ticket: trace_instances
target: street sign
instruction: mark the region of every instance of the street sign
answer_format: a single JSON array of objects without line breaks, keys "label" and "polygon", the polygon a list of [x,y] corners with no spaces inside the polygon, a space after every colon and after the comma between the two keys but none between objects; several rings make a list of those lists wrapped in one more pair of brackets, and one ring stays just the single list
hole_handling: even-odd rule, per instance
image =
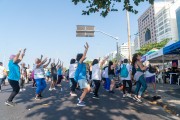
[{"label": "street sign", "polygon": [[84,25],[83,25],[77,25],[76,36],[77,37],[94,37],[94,31],[95,33],[94,26]]}]

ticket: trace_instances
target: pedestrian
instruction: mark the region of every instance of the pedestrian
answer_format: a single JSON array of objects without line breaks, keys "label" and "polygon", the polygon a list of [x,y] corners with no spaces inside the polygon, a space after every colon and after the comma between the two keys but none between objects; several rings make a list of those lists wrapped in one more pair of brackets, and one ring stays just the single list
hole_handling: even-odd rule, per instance
[{"label": "pedestrian", "polygon": [[[32,87],[32,88],[36,88],[37,87],[36,84],[34,77],[34,69],[31,74],[31,78],[33,82]],[[34,66],[34,65],[33,64],[33,66]]]},{"label": "pedestrian", "polygon": [[52,80],[51,79],[50,76],[51,78],[51,73],[49,69],[46,71],[46,81]]},{"label": "pedestrian", "polygon": [[18,64],[21,62],[25,54],[26,50],[25,48],[22,52],[21,50],[15,55],[11,55],[10,58],[8,65],[9,69],[8,79],[9,83],[13,90],[10,95],[8,99],[5,103],[6,105],[11,106],[15,106],[15,103],[13,101],[14,97],[19,93],[20,88],[19,84],[20,76],[20,68]]},{"label": "pedestrian", "polygon": [[85,46],[84,45],[85,49],[84,54],[80,53],[81,54],[77,54],[76,61],[77,59],[78,64],[77,68],[75,72],[75,76],[74,78],[78,83],[81,89],[83,89],[83,92],[78,100],[78,101],[77,105],[80,106],[85,106],[85,103],[83,101],[87,93],[90,92],[90,86],[87,81],[86,76],[86,64],[83,62],[86,58],[86,56],[89,46],[87,42]]},{"label": "pedestrian", "polygon": [[115,82],[115,72],[116,64],[111,61],[109,61],[108,70],[108,77],[110,80],[110,89],[109,93],[114,93],[113,88],[114,90]]},{"label": "pedestrian", "polygon": [[42,59],[41,61],[42,57],[41,55],[41,59],[37,58],[35,61],[34,70],[34,78],[37,86],[36,91],[35,100],[40,100],[41,96],[42,98],[42,93],[43,91],[46,87],[45,75],[44,68],[46,68],[49,64],[51,61],[51,60],[50,58],[47,64],[44,63],[46,63],[48,59],[46,57],[43,61]]},{"label": "pedestrian", "polygon": [[1,93],[1,88],[5,80],[7,75],[7,71],[6,71],[5,67],[4,67],[2,62],[0,62],[0,91]]},{"label": "pedestrian", "polygon": [[105,66],[104,68],[103,66],[102,75],[102,81],[104,89],[105,89],[106,85],[106,78],[105,73],[106,75],[105,69],[109,66]]},{"label": "pedestrian", "polygon": [[100,63],[98,59],[94,59],[92,63],[92,79],[95,86],[94,91],[93,90],[94,95],[93,98],[98,99],[99,99],[98,91],[99,91],[100,86],[102,78],[101,77],[101,69],[103,65],[108,58],[109,57],[106,58],[102,61]]},{"label": "pedestrian", "polygon": [[[122,63],[120,67],[121,67],[120,75],[121,79],[123,82],[123,97],[127,97],[125,96],[132,98],[131,93],[132,87],[132,83],[131,78],[132,68],[130,64],[128,63],[128,59],[124,59],[123,64]],[[128,85],[128,94],[126,94],[126,82]]]},{"label": "pedestrian", "polygon": [[57,79],[57,67],[59,63],[59,58],[58,61],[55,65],[55,59],[52,64],[51,62],[51,84],[49,90],[49,91],[56,90],[55,85],[56,87]]},{"label": "pedestrian", "polygon": [[57,73],[58,76],[57,85],[61,86],[61,84],[63,77],[63,62],[60,61],[60,65],[58,65],[58,66],[57,70],[58,68]]},{"label": "pedestrian", "polygon": [[149,61],[146,61],[145,63],[147,67],[148,65],[148,67],[145,73],[146,82],[147,84],[151,84],[154,90],[154,94],[153,98],[155,99],[156,97],[156,84],[155,80],[156,72],[156,68],[155,67],[151,65]]},{"label": "pedestrian", "polygon": [[105,67],[104,74],[106,80],[105,83],[105,89],[108,93],[110,90],[111,80],[109,79],[108,70],[109,68],[107,67],[109,66]]},{"label": "pedestrian", "polygon": [[27,68],[26,66],[25,68],[25,63],[21,63],[20,71],[21,75],[20,82],[20,91],[25,91],[26,90],[25,87],[25,82],[27,78],[27,70],[26,72]]},{"label": "pedestrian", "polygon": [[134,99],[139,102],[142,102],[141,98],[143,93],[144,93],[147,87],[146,81],[144,76],[144,72],[147,68],[145,65],[144,67],[141,61],[141,55],[137,53],[135,54],[134,55],[132,61],[132,65],[136,68],[136,72],[134,76],[134,78],[136,81],[136,86]]},{"label": "pedestrian", "polygon": [[76,90],[77,83],[74,79],[75,72],[77,68],[77,64],[75,59],[71,59],[69,69],[69,75],[70,81],[72,84],[71,86],[71,90],[70,95],[73,96],[77,96],[77,94],[75,92],[75,88]]}]

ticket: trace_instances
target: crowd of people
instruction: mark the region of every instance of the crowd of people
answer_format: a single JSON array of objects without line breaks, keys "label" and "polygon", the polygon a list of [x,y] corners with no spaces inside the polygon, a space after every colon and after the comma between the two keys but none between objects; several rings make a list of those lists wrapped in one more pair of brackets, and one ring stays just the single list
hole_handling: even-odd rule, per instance
[{"label": "crowd of people", "polygon": [[[90,65],[84,62],[85,61],[89,47],[88,43],[86,43],[84,53],[77,54],[76,58],[71,58],[69,68],[66,72],[66,77],[70,83],[70,96],[77,97],[78,101],[77,106],[86,106],[84,100],[86,96],[89,92],[93,93],[93,99],[99,99],[99,90],[101,86],[108,92],[111,94],[115,94],[115,88],[123,92],[122,98],[127,97],[134,100],[138,102],[142,102],[143,95],[147,88],[147,83],[151,83],[154,89],[155,94],[156,90],[155,78],[157,70],[148,62],[142,63],[140,54],[134,54],[132,60],[125,59],[122,61],[111,61],[108,56],[102,59],[94,59]],[[26,49],[20,51],[15,55],[10,55],[8,66],[9,72],[3,67],[3,63],[0,61],[0,89],[7,77],[9,83],[12,88],[12,92],[7,100],[5,104],[9,106],[14,106],[15,104],[13,101],[14,97],[21,91],[25,91],[25,84],[32,80],[32,87],[36,89],[35,100],[42,100],[42,94],[46,87],[47,81],[50,81],[50,86],[49,91],[57,90],[56,89],[57,86],[62,86],[61,82],[63,79],[64,70],[63,67],[63,62],[58,59],[56,64],[54,59],[51,63],[51,59],[45,58],[44,59],[42,54],[40,58],[36,58],[33,67],[32,71],[28,70],[31,68],[28,64],[27,68],[25,63],[20,63],[25,55]],[[75,91],[80,88],[82,89],[82,93],[79,97]],[[132,95],[132,88],[133,84],[136,85],[135,91]],[[46,68],[49,66],[50,64],[50,68]]]}]

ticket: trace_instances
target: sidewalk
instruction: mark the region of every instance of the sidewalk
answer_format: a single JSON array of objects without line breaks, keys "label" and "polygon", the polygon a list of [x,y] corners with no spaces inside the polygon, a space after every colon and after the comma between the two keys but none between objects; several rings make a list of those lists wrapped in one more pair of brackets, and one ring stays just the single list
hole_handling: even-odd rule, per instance
[{"label": "sidewalk", "polygon": [[165,109],[165,111],[175,115],[178,116],[179,116],[180,112],[180,86],[176,85],[164,84],[159,84],[161,83],[155,85],[158,87],[156,87],[157,91],[157,95],[161,97],[161,99],[155,101],[151,98],[154,96],[154,91],[152,85],[148,85],[147,91],[148,93],[144,95],[144,98],[151,104],[153,104],[161,106]]}]

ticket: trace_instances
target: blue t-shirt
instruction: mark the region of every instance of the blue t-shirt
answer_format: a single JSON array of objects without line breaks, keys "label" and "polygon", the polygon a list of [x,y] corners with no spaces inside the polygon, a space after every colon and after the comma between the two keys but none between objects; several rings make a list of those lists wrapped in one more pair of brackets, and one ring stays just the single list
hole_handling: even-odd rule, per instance
[{"label": "blue t-shirt", "polygon": [[60,67],[57,72],[58,75],[62,75],[62,69]]},{"label": "blue t-shirt", "polygon": [[86,80],[86,64],[84,63],[78,63],[77,69],[76,69],[75,73],[75,77],[74,78],[76,81],[81,80]]},{"label": "blue t-shirt", "polygon": [[13,62],[13,60],[10,60],[8,65],[9,69],[8,79],[18,81],[20,80],[20,68],[18,64]]},{"label": "blue t-shirt", "polygon": [[47,71],[46,76],[50,76],[50,71]]}]

